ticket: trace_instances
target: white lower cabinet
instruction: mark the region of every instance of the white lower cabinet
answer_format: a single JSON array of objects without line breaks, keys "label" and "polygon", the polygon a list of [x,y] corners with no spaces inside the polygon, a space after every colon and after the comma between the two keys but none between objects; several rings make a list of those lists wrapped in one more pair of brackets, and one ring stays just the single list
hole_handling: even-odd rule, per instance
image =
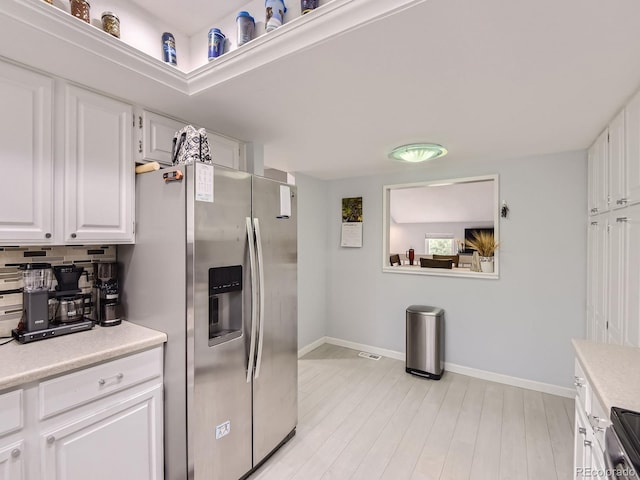
[{"label": "white lower cabinet", "polygon": [[0,480],[24,480],[24,457],[23,453],[24,449],[24,441],[3,442],[0,438]]},{"label": "white lower cabinet", "polygon": [[127,356],[36,383],[26,385],[19,389],[0,395],[0,480],[112,480],[116,479],[163,480],[163,407],[162,346],[147,351]]},{"label": "white lower cabinet", "polygon": [[76,419],[61,424],[49,429],[44,429],[40,435],[40,443],[43,453],[42,478],[46,480],[109,480],[123,478],[157,480],[162,478],[162,431],[158,428],[161,424],[162,408],[162,385],[157,385],[152,388],[117,403],[110,407],[80,416]]},{"label": "white lower cabinet", "polygon": [[598,472],[604,471],[604,433],[606,428],[610,423],[606,414],[586,376],[580,363],[576,360],[574,383],[576,387],[574,444],[574,480],[583,480],[587,478],[598,478]]}]

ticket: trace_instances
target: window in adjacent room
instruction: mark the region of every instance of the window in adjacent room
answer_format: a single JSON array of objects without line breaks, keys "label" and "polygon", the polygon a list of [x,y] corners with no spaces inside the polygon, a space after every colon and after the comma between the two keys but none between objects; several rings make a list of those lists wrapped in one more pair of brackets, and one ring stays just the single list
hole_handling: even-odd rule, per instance
[{"label": "window in adjacent room", "polygon": [[455,249],[454,234],[438,233],[436,234],[425,234],[425,254],[430,255],[436,254],[439,255],[455,255]]}]

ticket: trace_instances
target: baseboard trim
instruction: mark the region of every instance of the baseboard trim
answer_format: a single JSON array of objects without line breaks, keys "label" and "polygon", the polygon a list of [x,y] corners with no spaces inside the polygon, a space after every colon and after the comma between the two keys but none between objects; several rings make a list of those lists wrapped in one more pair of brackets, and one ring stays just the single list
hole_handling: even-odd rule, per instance
[{"label": "baseboard trim", "polygon": [[364,351],[381,355],[386,357],[391,358],[398,360],[405,361],[405,355],[404,353],[376,347],[353,342],[332,337],[325,337],[327,343],[338,346]]},{"label": "baseboard trim", "polygon": [[[569,398],[575,398],[575,390],[571,388],[563,387],[555,385],[492,372],[445,362],[445,371],[449,371],[455,373],[499,383]],[[311,351],[325,343],[352,349],[378,354],[390,358],[402,361],[406,360],[405,353],[381,348],[331,337],[323,337],[298,350],[298,357],[305,355]]]},{"label": "baseboard trim", "polygon": [[494,382],[527,389],[569,398],[574,398],[576,393],[575,389],[555,385],[506,375],[445,362],[445,371],[456,373]]},{"label": "baseboard trim", "polygon": [[315,341],[303,347],[298,350],[298,358],[300,358],[310,352],[314,350],[324,344],[327,343],[327,337],[321,337]]}]

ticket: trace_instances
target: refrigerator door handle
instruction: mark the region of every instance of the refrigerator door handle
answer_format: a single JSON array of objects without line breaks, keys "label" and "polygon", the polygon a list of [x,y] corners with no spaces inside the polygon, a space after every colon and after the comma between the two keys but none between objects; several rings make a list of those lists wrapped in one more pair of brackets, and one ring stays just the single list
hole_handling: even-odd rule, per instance
[{"label": "refrigerator door handle", "polygon": [[257,284],[256,265],[255,239],[251,217],[246,217],[247,234],[249,250],[250,267],[251,277],[251,315],[250,338],[250,347],[249,352],[246,383],[250,382],[254,367],[256,348],[256,342],[258,306],[258,302],[257,298],[258,294]]},{"label": "refrigerator door handle", "polygon": [[259,325],[257,358],[254,378],[257,379],[259,376],[262,359],[263,344],[264,322],[264,267],[262,243],[258,218],[254,218],[254,224],[258,265],[259,279]]}]

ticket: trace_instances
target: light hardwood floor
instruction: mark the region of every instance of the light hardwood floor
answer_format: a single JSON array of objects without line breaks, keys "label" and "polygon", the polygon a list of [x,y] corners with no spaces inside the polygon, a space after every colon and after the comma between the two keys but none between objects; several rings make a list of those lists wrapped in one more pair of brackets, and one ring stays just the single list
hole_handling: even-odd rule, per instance
[{"label": "light hardwood floor", "polygon": [[376,480],[452,479],[493,480],[567,480],[572,478],[574,401],[569,399],[490,382],[448,372],[438,381],[423,379],[404,373],[404,362],[383,357],[378,361],[358,357],[358,351],[325,344],[299,360],[299,421],[296,435],[251,476],[250,480]]}]

